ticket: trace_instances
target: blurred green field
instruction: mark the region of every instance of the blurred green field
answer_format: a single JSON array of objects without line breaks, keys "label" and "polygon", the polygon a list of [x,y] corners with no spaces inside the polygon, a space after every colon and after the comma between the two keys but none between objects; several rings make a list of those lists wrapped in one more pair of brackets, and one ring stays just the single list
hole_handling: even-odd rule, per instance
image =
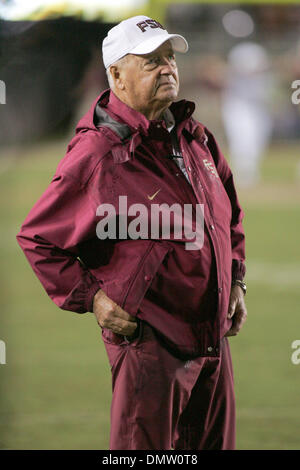
[{"label": "blurred green field", "polygon": [[[60,310],[51,302],[33,273],[14,238],[26,215],[48,184],[59,161],[65,153],[67,141],[37,145],[5,152],[0,157],[1,263],[0,279],[1,293],[1,311],[0,339],[6,342],[6,365],[0,365],[0,449],[108,449],[108,444],[111,389],[110,372],[98,325],[91,313],[81,315]],[[234,365],[237,407],[237,449],[300,449],[300,403],[299,399],[300,367],[291,363],[291,342],[300,338],[300,253],[299,244],[300,222],[300,207],[299,144],[271,148],[262,164],[262,182],[252,191],[239,190],[240,200],[245,211],[244,225],[247,237],[247,292],[248,321],[240,335],[230,340]]]}]

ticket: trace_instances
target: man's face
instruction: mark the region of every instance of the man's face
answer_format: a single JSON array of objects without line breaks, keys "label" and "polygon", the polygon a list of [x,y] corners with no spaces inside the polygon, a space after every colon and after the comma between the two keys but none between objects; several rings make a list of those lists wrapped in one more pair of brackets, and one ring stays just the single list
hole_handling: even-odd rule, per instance
[{"label": "man's face", "polygon": [[138,110],[144,114],[150,119],[157,117],[155,113],[165,109],[177,98],[179,89],[179,80],[177,67],[174,53],[170,42],[168,40],[152,53],[145,55],[133,55],[129,54],[127,63],[122,72],[123,84],[124,82],[127,103],[134,109]]}]

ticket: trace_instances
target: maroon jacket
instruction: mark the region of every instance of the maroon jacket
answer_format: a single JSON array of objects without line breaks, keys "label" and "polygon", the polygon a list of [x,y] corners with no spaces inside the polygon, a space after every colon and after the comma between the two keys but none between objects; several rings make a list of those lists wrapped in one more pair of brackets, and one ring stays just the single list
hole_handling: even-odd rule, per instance
[{"label": "maroon jacket", "polygon": [[[171,138],[163,121],[148,121],[146,117],[122,103],[110,90],[106,90],[95,101],[90,109],[78,123],[75,135],[68,146],[66,155],[61,161],[49,186],[26,218],[17,237],[18,242],[48,294],[60,308],[80,313],[92,311],[93,297],[99,288],[130,314],[148,322],[169,345],[187,355],[219,355],[220,339],[231,326],[227,314],[232,278],[243,279],[245,272],[244,234],[242,226],[243,213],[237,199],[231,171],[212,134],[202,125],[193,119],[194,104],[183,100],[170,106],[176,121],[178,141],[191,182],[191,186],[174,161],[167,156],[173,153]],[[153,204],[204,204],[205,230],[202,250],[187,251],[183,240],[166,239],[100,240],[96,235],[96,226],[101,218],[96,215],[97,206],[104,203],[111,203],[118,209],[119,195],[127,195],[128,204],[143,203],[150,208],[151,202],[147,196],[155,193],[159,189]]]}]

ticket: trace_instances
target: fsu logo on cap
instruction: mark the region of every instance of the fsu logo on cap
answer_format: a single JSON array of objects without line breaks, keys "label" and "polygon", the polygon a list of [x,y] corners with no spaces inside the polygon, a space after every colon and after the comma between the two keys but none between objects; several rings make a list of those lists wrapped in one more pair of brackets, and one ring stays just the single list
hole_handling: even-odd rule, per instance
[{"label": "fsu logo on cap", "polygon": [[149,27],[153,29],[160,28],[164,30],[166,29],[159,23],[156,20],[150,19],[143,21],[136,24],[136,26],[138,26],[143,33],[145,32],[148,27],[149,29]]}]

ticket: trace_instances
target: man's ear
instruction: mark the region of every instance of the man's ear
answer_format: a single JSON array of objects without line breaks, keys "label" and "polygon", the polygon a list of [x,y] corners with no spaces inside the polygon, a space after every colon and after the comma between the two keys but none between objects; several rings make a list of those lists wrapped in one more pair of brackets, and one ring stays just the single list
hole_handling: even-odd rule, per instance
[{"label": "man's ear", "polygon": [[120,72],[120,68],[116,65],[112,65],[110,68],[110,72],[116,88],[123,90],[124,89],[124,85],[122,77]]}]

